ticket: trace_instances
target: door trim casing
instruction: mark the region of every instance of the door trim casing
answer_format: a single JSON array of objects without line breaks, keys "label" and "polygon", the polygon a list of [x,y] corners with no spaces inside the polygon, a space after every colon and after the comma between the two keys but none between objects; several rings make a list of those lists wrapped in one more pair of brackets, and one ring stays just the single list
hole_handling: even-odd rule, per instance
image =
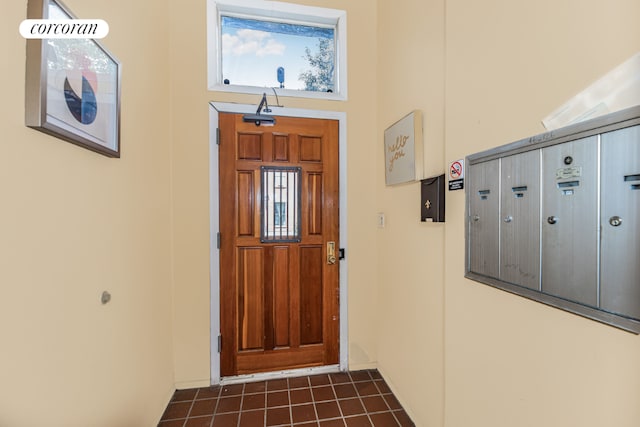
[{"label": "door trim casing", "polygon": [[[220,366],[220,354],[218,350],[218,337],[220,333],[220,315],[219,250],[217,246],[217,236],[219,229],[219,192],[217,130],[219,113],[255,113],[256,105],[231,103],[209,102],[209,118],[210,132],[209,136],[210,230],[210,334],[210,381],[212,385],[221,383]],[[346,166],[347,146],[346,112],[300,109],[271,106],[273,116],[327,119],[337,120],[339,124],[339,237],[342,248],[348,248],[347,231],[347,200],[346,196],[347,182]],[[346,371],[348,367],[348,329],[347,272],[348,264],[346,256],[340,263],[339,285],[340,301],[339,311],[340,315],[339,336],[339,371]],[[326,367],[304,369],[306,375],[325,372]],[[267,374],[271,377],[279,377],[291,376],[291,371],[279,371]],[[224,382],[230,381],[226,377]]]}]

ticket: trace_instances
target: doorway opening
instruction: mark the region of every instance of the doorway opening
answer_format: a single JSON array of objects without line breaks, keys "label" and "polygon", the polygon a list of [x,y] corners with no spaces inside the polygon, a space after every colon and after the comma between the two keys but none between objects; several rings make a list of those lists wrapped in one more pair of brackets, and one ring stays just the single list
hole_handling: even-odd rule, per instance
[{"label": "doorway opening", "polygon": [[[264,325],[261,320],[262,316],[243,318],[244,324],[233,321],[247,332],[254,326],[254,332],[244,336],[247,347],[243,356],[250,356],[240,363],[244,368],[230,371],[228,362],[224,362],[219,351],[225,344],[238,348],[237,337],[242,334],[233,333],[233,339],[220,339],[221,331],[224,326],[221,322],[221,313],[225,313],[221,303],[220,272],[220,260],[219,235],[221,222],[220,165],[220,151],[217,143],[220,132],[221,118],[230,113],[240,114],[251,113],[255,111],[255,106],[250,105],[211,102],[210,108],[210,243],[211,317],[211,384],[236,382],[259,378],[271,378],[313,373],[330,372],[340,370],[344,371],[348,368],[347,309],[347,259],[337,261],[339,266],[339,282],[337,291],[338,295],[339,305],[336,309],[339,314],[337,320],[339,324],[336,328],[338,336],[338,357],[332,360],[331,364],[310,362],[305,364],[304,360],[300,363],[292,365],[303,367],[298,369],[279,369],[275,363],[271,369],[268,363],[259,370],[263,373],[256,373],[245,367],[253,364],[252,358],[258,353],[275,353],[274,349],[287,346],[276,346],[275,335],[267,336],[273,325]],[[288,120],[299,120],[308,119],[320,121],[337,122],[338,141],[337,145],[338,153],[337,159],[338,165],[338,195],[339,236],[335,237],[343,249],[347,247],[347,236],[346,170],[346,113],[295,109],[280,107],[273,107],[273,116],[284,117],[284,123]],[[319,147],[311,136],[312,132],[308,130],[300,132],[302,136],[296,140],[296,146],[291,153],[299,159],[313,161],[313,156],[319,153],[315,150]],[[292,195],[280,200],[273,200],[271,204],[266,204],[267,219],[271,218],[276,231],[282,232],[284,224],[292,220],[286,216],[289,211],[285,211],[283,203],[288,202]],[[255,265],[266,265],[259,250],[244,250],[249,248],[245,246],[239,253],[237,247],[232,250],[233,254],[242,253],[244,267]],[[325,245],[328,252],[330,242],[314,242],[304,245],[303,253],[308,255],[315,254],[301,262],[307,262],[311,259],[315,259],[321,246],[323,262],[330,264],[331,259],[328,254],[324,257]],[[254,182],[259,188],[261,179],[265,179],[265,172],[258,170],[253,179],[246,173],[239,181],[245,192]],[[267,242],[265,253],[270,264],[274,253],[281,257],[287,252],[282,243]],[[250,149],[255,148],[252,134],[258,134],[256,125],[252,125],[253,129],[246,128],[244,135],[250,135],[245,140],[243,149],[245,154],[251,157]],[[312,188],[308,184],[318,183],[316,174],[312,170],[307,180],[303,180],[300,184],[305,190],[306,194],[313,194]],[[272,177],[274,181],[284,176],[293,181],[295,175],[287,169],[286,173],[280,172],[274,172]],[[307,338],[318,333],[318,325],[303,323],[302,328],[311,325],[307,332]],[[301,358],[303,352],[308,355],[312,353],[311,349],[319,344],[310,342],[303,346],[303,351],[298,352]],[[271,347],[267,352],[259,348],[258,341],[263,342],[263,337]],[[256,205],[249,209],[259,217],[261,200],[257,200]],[[317,267],[330,274],[331,265],[322,267]],[[286,341],[280,327],[278,339]],[[266,332],[264,337],[255,332],[255,328]],[[246,283],[250,285],[260,282],[250,278]],[[274,183],[275,188],[280,191],[283,184]],[[258,235],[264,231],[258,221]],[[242,300],[243,305],[252,305],[251,301]],[[300,258],[290,259],[299,265]],[[272,283],[264,289],[274,289]],[[274,307],[270,299],[267,306]],[[249,245],[253,249],[257,249],[257,245]],[[238,319],[237,313],[233,313],[234,319]],[[303,217],[300,224],[306,224]],[[331,248],[337,253],[339,248]],[[273,298],[273,294],[268,294],[268,298]],[[245,166],[242,172],[248,172]],[[225,209],[224,200],[221,208]],[[301,251],[293,249],[292,253]],[[322,273],[318,273],[318,277],[322,277]],[[300,146],[303,152],[301,157]],[[248,265],[247,260],[252,260]],[[234,266],[233,271],[238,271]],[[271,278],[272,272],[268,271]],[[244,364],[247,360],[249,365]],[[307,305],[312,301],[308,300]]]}]

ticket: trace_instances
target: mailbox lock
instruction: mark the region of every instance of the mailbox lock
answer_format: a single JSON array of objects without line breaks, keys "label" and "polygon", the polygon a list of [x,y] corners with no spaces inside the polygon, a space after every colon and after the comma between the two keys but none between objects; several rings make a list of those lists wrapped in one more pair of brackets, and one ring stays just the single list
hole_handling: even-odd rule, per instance
[{"label": "mailbox lock", "polygon": [[566,165],[568,165],[572,164],[573,160],[574,159],[570,156],[566,156],[563,161],[564,161],[565,166]]},{"label": "mailbox lock", "polygon": [[480,218],[479,215],[474,215],[473,217],[473,221],[475,222],[479,221]]},{"label": "mailbox lock", "polygon": [[554,216],[550,216],[547,218],[547,222],[552,225],[557,223],[558,219],[558,218]]},{"label": "mailbox lock", "polygon": [[513,220],[512,216],[507,216],[504,218],[504,222],[507,223],[513,222],[511,221]]},{"label": "mailbox lock", "polygon": [[610,226],[611,225],[615,227],[616,227],[620,226],[622,222],[622,218],[621,218],[618,216],[614,216],[609,219]]}]

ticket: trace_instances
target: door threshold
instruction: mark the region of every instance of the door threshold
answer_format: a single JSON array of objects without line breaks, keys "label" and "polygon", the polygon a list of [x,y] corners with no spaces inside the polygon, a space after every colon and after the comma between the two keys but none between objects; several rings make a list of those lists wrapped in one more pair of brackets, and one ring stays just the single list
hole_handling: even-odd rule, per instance
[{"label": "door threshold", "polygon": [[287,378],[322,374],[337,373],[341,371],[339,363],[334,365],[330,365],[318,367],[304,368],[260,373],[239,375],[235,376],[223,377],[220,380],[220,385],[226,385],[262,381]]}]

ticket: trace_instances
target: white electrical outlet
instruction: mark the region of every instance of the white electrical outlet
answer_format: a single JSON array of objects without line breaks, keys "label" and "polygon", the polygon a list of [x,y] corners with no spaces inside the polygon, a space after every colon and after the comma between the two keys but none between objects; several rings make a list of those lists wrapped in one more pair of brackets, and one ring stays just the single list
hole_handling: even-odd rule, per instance
[{"label": "white electrical outlet", "polygon": [[380,211],[377,215],[377,222],[378,228],[385,228],[385,214],[381,212]]}]

